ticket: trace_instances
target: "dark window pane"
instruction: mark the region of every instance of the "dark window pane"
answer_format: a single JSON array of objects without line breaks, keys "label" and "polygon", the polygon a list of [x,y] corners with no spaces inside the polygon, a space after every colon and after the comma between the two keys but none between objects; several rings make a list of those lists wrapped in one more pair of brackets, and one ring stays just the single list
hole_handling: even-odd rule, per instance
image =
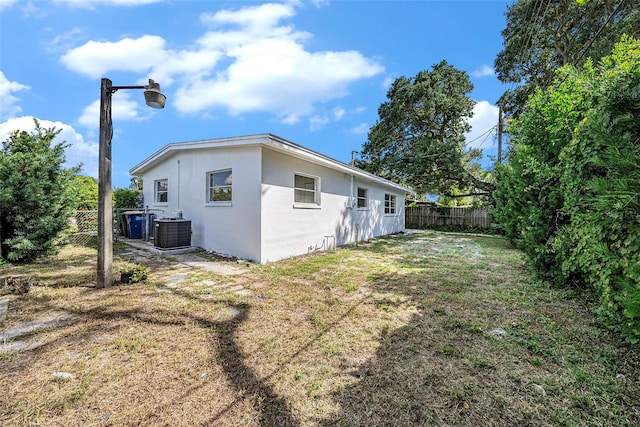
[{"label": "dark window pane", "polygon": [[315,190],[315,179],[313,178],[297,175],[295,175],[295,185],[294,183],[295,188],[300,189]]}]

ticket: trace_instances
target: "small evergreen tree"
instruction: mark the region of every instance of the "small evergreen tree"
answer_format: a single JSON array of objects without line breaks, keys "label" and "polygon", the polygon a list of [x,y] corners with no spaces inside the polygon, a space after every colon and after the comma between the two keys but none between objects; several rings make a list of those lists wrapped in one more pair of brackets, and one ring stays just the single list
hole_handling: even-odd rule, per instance
[{"label": "small evergreen tree", "polygon": [[35,120],[36,127],[33,132],[15,131],[0,145],[0,253],[2,258],[12,261],[26,262],[55,251],[62,242],[61,236],[67,225],[67,219],[76,202],[72,196],[73,180],[78,171],[78,167],[66,169],[62,166],[65,160],[64,150],[69,146],[64,142],[52,143],[60,131],[53,128],[45,129]]}]

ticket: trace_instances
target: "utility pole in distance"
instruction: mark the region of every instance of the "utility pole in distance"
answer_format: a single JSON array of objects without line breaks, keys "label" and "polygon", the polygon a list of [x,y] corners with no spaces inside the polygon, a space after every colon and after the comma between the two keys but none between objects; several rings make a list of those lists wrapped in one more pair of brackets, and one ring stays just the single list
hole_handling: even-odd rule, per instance
[{"label": "utility pole in distance", "polygon": [[350,165],[353,166],[355,166],[355,154],[359,154],[359,152],[354,150],[352,150],[351,153],[351,161]]}]

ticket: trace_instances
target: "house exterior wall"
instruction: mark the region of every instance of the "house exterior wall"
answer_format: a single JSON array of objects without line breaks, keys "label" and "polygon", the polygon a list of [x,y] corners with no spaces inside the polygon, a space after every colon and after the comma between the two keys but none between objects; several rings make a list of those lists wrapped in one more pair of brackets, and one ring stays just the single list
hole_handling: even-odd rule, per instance
[{"label": "house exterior wall", "polygon": [[[143,180],[145,204],[157,214],[157,218],[174,217],[178,210],[182,211],[184,218],[192,221],[192,245],[211,251],[257,261],[261,260],[260,245],[261,223],[260,219],[261,203],[261,149],[258,145],[210,149],[192,150],[179,152],[144,173]],[[212,172],[232,169],[232,203],[207,203],[207,173]],[[155,180],[168,179],[168,203],[155,203]]]},{"label": "house exterior wall", "polygon": [[[358,241],[367,240],[372,238],[399,232],[404,230],[405,226],[405,193],[381,185],[373,181],[369,182],[355,179],[354,182],[354,193],[357,197],[357,191],[358,187],[366,189],[368,198],[367,202],[368,206],[360,209],[356,204],[353,208],[352,213],[354,224],[358,224]],[[395,214],[385,214],[385,193],[396,196]]]},{"label": "house exterior wall", "polygon": [[[392,233],[404,230],[404,192],[384,186],[374,181],[366,182],[353,178],[351,174],[344,173],[263,147],[262,162],[262,175],[261,262],[267,262],[350,243]],[[299,174],[320,179],[320,206],[303,205],[294,203],[294,174]],[[385,193],[396,196],[396,214],[384,215],[384,201]],[[358,209],[356,204],[357,187],[367,188],[368,194],[368,208]]]}]

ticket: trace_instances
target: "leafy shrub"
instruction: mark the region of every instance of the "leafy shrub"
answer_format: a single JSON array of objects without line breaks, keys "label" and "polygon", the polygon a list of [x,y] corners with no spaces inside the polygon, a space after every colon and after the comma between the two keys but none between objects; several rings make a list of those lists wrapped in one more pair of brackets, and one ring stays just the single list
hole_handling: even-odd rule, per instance
[{"label": "leafy shrub", "polygon": [[128,265],[120,269],[121,276],[130,276],[128,283],[135,283],[144,281],[148,278],[149,272],[148,268],[139,264],[133,265]]},{"label": "leafy shrub", "polygon": [[495,218],[502,223],[509,239],[524,251],[530,267],[538,275],[558,283],[587,285],[596,291],[600,299],[599,313],[630,342],[640,342],[640,148],[640,41],[624,36],[610,56],[603,59],[596,68],[590,62],[579,72],[571,68],[564,69],[565,77],[545,92],[538,92],[530,101],[525,111],[513,127],[513,149],[508,164],[498,169]]},{"label": "leafy shrub", "polygon": [[563,148],[568,145],[572,138],[575,125],[583,118],[585,110],[591,103],[579,81],[570,78],[546,92],[538,91],[528,104],[526,112],[510,127],[512,150],[507,164],[498,167],[496,172],[497,180],[494,195],[496,202],[494,218],[504,226],[505,234],[514,245],[525,252],[529,268],[537,276],[544,279],[555,280],[558,266],[553,248],[550,244],[550,239],[566,219],[562,212],[564,194],[559,184],[562,169],[558,159]]},{"label": "leafy shrub", "polygon": [[136,208],[142,208],[143,203],[140,201],[141,192],[137,190],[119,188],[113,191],[113,205],[115,209]]},{"label": "leafy shrub", "polygon": [[74,194],[76,198],[76,209],[81,210],[96,210],[98,206],[98,183],[94,178],[87,176],[76,176],[73,183],[74,189]]}]

